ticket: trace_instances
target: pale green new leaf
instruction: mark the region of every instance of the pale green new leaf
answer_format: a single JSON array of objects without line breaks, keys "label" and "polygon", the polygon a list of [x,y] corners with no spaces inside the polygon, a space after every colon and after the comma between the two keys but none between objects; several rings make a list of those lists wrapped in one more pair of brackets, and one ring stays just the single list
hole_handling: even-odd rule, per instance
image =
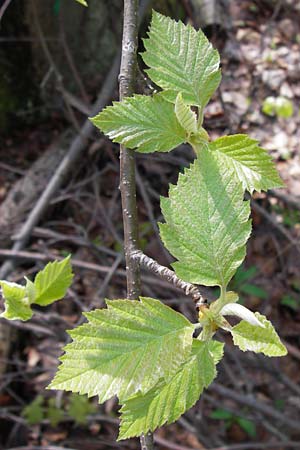
[{"label": "pale green new leaf", "polygon": [[75,0],[79,3],[82,4],[82,5],[87,7],[88,5],[86,1],[87,0]]},{"label": "pale green new leaf", "polygon": [[283,183],[271,159],[266,150],[258,146],[258,142],[246,135],[238,134],[236,135],[222,137],[209,144],[209,148],[218,158],[222,164],[228,168],[234,168],[236,179],[243,183],[243,187],[251,193],[255,190],[257,191],[266,190],[277,187],[282,187]]},{"label": "pale green new leaf", "polygon": [[154,11],[149,34],[149,39],[145,39],[144,44],[147,51],[141,55],[144,61],[150,68],[147,72],[150,78],[159,86],[165,90],[163,94],[170,101],[175,102],[178,92],[182,92],[183,98],[185,102],[191,105],[196,105],[202,108],[206,105],[219,84],[221,79],[221,75],[219,69],[219,64],[220,60],[218,52],[213,47],[201,30],[197,31],[190,25],[184,25],[181,21],[177,22]]},{"label": "pale green new leaf", "polygon": [[176,98],[175,105],[175,113],[178,120],[181,126],[189,133],[197,133],[198,129],[197,124],[197,118],[195,112],[192,111],[191,108],[184,103],[181,92],[179,93]]},{"label": "pale green new leaf", "polygon": [[186,141],[186,133],[184,129],[177,120],[174,109],[174,105],[164,99],[161,94],[157,94],[150,96],[136,95],[132,97],[125,98],[122,102],[114,102],[112,106],[107,107],[91,120],[99,129],[110,137],[113,141],[132,149],[136,148],[138,152],[147,153],[157,151],[162,152],[166,152],[176,147]]},{"label": "pale green new leaf", "polygon": [[10,320],[20,320],[24,321],[29,320],[32,316],[32,312],[30,307],[30,303],[27,295],[25,287],[17,284],[13,282],[9,282],[1,279],[0,284],[2,291],[2,295],[5,301],[5,311],[0,316]]},{"label": "pale green new leaf", "polygon": [[178,276],[184,280],[197,284],[226,286],[245,257],[245,245],[251,230],[251,224],[248,219],[250,211],[249,202],[243,202],[243,186],[236,181],[233,170],[226,167],[217,160],[207,149],[203,148],[198,157],[186,172],[179,176],[178,185],[170,187],[169,198],[162,198],[161,203],[162,210],[166,223],[160,225],[161,238],[169,251],[178,259],[173,265]]},{"label": "pale green new leaf", "polygon": [[100,404],[115,395],[121,398],[127,398],[138,391],[145,393],[151,389],[162,378],[168,380],[182,363],[189,355],[191,350],[194,327],[185,317],[164,305],[160,301],[148,298],[141,298],[141,301],[122,300],[106,301],[109,308],[86,313],[89,323],[85,324],[70,332],[73,342],[65,347],[66,354],[60,358],[63,362],[50,386],[51,388],[71,391],[90,396],[98,395]]},{"label": "pale green new leaf", "polygon": [[264,328],[252,325],[243,320],[231,329],[231,333],[233,337],[233,341],[235,345],[239,346],[240,349],[244,351],[250,350],[259,353],[263,353],[268,356],[283,356],[287,354],[287,351],[285,347],[281,342],[271,322],[266,319],[266,317],[256,312],[255,315],[257,319],[261,322]]},{"label": "pale green new leaf", "polygon": [[47,264],[43,270],[38,273],[34,281],[35,295],[34,303],[43,306],[48,305],[64,297],[68,288],[71,285],[73,277],[70,259],[70,255],[68,257],[60,261],[55,261]]},{"label": "pale green new leaf", "polygon": [[121,422],[119,440],[141,435],[154,430],[166,423],[171,423],[175,421],[187,410],[192,407],[199,398],[204,388],[212,382],[216,375],[216,370],[215,366],[221,358],[223,354],[223,344],[216,341],[204,342],[194,339],[191,355],[182,365],[172,379],[167,383],[162,383],[155,387],[144,396],[138,395],[130,399],[126,400],[121,410]]}]

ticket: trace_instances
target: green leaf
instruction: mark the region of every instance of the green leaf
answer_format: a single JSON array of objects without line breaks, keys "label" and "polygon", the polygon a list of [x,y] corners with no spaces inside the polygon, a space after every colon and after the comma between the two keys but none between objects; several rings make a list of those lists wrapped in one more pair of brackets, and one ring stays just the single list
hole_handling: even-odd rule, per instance
[{"label": "green leaf", "polygon": [[269,96],[264,100],[262,110],[266,115],[272,116],[277,115],[277,117],[290,118],[293,114],[293,104],[290,100],[286,98],[281,96],[277,97]]},{"label": "green leaf", "polygon": [[284,295],[282,299],[280,300],[280,304],[284,306],[286,306],[290,308],[295,311],[298,311],[299,307],[299,299],[295,299],[293,296],[289,295]]},{"label": "green leaf", "polygon": [[168,380],[188,356],[191,350],[194,327],[184,316],[164,305],[160,301],[148,298],[141,298],[141,301],[119,300],[107,301],[108,308],[86,313],[89,323],[85,324],[70,332],[74,341],[65,347],[66,354],[61,358],[63,362],[49,388],[69,390],[90,396],[98,395],[100,404],[115,395],[125,399],[139,390],[144,393],[148,391],[162,378]]},{"label": "green leaf", "polygon": [[82,5],[87,7],[88,5],[86,1],[87,0],[75,0]]},{"label": "green leaf", "polygon": [[25,407],[22,412],[22,415],[25,419],[29,425],[33,425],[41,423],[44,417],[43,409],[42,407],[44,400],[44,398],[40,395],[38,395],[34,400],[34,401]]},{"label": "green leaf", "polygon": [[122,102],[114,102],[112,106],[107,107],[91,120],[98,128],[110,137],[114,142],[122,144],[131,149],[137,148],[137,151],[144,153],[159,151],[160,152],[166,152],[176,147],[186,141],[186,133],[184,129],[177,120],[173,105],[164,99],[161,94],[156,94],[151,97],[150,96],[136,95],[132,97],[125,98]]},{"label": "green leaf", "polygon": [[50,398],[48,402],[48,403],[46,411],[46,417],[49,421],[51,425],[51,426],[55,427],[62,421],[64,417],[64,413],[63,409],[57,407],[56,404],[56,399],[54,398]]},{"label": "green leaf", "polygon": [[279,176],[270,156],[268,155],[267,151],[258,146],[257,141],[250,138],[246,135],[239,134],[235,135],[222,137],[209,144],[209,147],[214,153],[223,165],[229,169],[233,168],[235,173],[236,179],[242,182],[244,188],[251,193],[255,190],[259,191],[277,187],[283,187],[283,182]]},{"label": "green leaf", "polygon": [[48,305],[64,297],[68,288],[71,284],[73,278],[72,269],[70,261],[70,256],[69,256],[61,261],[55,261],[47,264],[45,268],[38,273],[34,281],[35,293],[35,298],[34,303],[43,306]]},{"label": "green leaf", "polygon": [[144,62],[151,68],[146,71],[150,78],[159,86],[166,91],[162,93],[170,102],[175,102],[178,92],[182,92],[183,98],[186,103],[192,105],[196,105],[202,108],[206,105],[219,84],[221,79],[221,74],[219,70],[219,64],[220,60],[218,52],[213,47],[201,30],[197,31],[190,25],[184,25],[181,21],[177,22],[154,11],[149,34],[149,39],[145,39],[144,43],[146,50],[142,55]]},{"label": "green leaf", "polygon": [[213,419],[222,420],[231,420],[234,416],[235,415],[231,412],[227,410],[220,408],[218,408],[211,413],[209,417]]},{"label": "green leaf", "polygon": [[251,325],[248,322],[242,321],[231,329],[231,333],[233,337],[233,341],[235,345],[239,346],[240,349],[244,351],[250,350],[259,353],[263,353],[267,356],[283,356],[287,354],[287,351],[285,347],[281,342],[271,322],[266,319],[266,317],[256,312],[255,315],[258,320],[264,325],[264,328]]},{"label": "green leaf", "polygon": [[248,219],[250,211],[249,202],[243,202],[243,189],[241,184],[237,183],[232,168],[227,168],[207,150],[203,149],[194,163],[184,173],[179,175],[178,185],[170,187],[169,198],[161,199],[161,207],[166,223],[160,225],[161,238],[169,251],[178,259],[173,265],[178,276],[184,280],[197,284],[226,286],[245,256],[245,244],[251,232],[251,224]]},{"label": "green leaf", "polygon": [[253,265],[246,269],[243,265],[238,268],[233,280],[234,284],[234,285],[239,286],[243,283],[254,278],[257,273],[257,267]]},{"label": "green leaf", "polygon": [[276,112],[278,117],[289,118],[293,115],[293,103],[289,100],[286,98],[281,96],[276,99]]},{"label": "green leaf", "polygon": [[73,393],[70,399],[70,403],[68,409],[68,413],[71,418],[78,424],[82,425],[87,423],[88,415],[96,413],[97,409],[95,404],[91,403],[87,397],[74,394]]},{"label": "green leaf", "polygon": [[25,287],[12,282],[1,280],[0,285],[2,289],[2,294],[4,298],[5,302],[5,311],[0,316],[10,320],[20,320],[24,321],[29,320],[32,316],[32,312],[30,307],[30,303],[27,295]]},{"label": "green leaf", "polygon": [[255,438],[257,434],[256,430],[256,426],[254,422],[251,420],[241,417],[236,417],[235,420],[239,425],[250,437]]},{"label": "green leaf", "polygon": [[204,388],[212,382],[216,375],[216,365],[223,353],[223,344],[216,341],[211,341],[207,343],[194,339],[191,355],[178,370],[171,380],[167,383],[162,383],[143,396],[138,394],[125,402],[121,409],[121,425],[120,429],[119,440],[141,435],[154,430],[166,423],[171,423],[175,421],[187,410],[192,407],[199,398]]},{"label": "green leaf", "polygon": [[263,102],[262,109],[263,113],[269,116],[274,116],[276,111],[276,98],[272,96],[268,96],[270,97],[265,98]]},{"label": "green leaf", "polygon": [[249,295],[254,296],[261,299],[267,299],[268,295],[266,291],[262,288],[253,284],[247,283],[245,284],[243,284],[240,288],[241,292],[242,292]]},{"label": "green leaf", "polygon": [[197,122],[197,118],[195,112],[192,111],[191,108],[184,103],[181,92],[179,93],[176,98],[175,107],[175,113],[178,120],[181,126],[189,133],[197,133],[198,129]]}]

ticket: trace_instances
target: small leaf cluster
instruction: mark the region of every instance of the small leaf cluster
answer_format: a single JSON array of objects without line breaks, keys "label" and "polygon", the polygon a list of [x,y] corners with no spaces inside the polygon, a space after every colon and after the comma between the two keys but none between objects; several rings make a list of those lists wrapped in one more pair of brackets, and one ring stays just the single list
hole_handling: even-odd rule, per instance
[{"label": "small leaf cluster", "polygon": [[25,277],[26,282],[25,286],[4,280],[0,280],[0,284],[2,291],[2,295],[5,302],[5,310],[0,316],[10,320],[20,320],[24,321],[28,320],[32,317],[33,313],[31,306],[33,305],[46,306],[64,297],[69,286],[71,285],[73,277],[70,259],[70,255],[61,261],[56,261],[48,263],[43,270],[36,275],[34,282]]},{"label": "small leaf cluster", "polygon": [[[100,404],[117,394],[121,407],[120,440],[152,431],[166,423],[174,422],[197,401],[202,392],[216,377],[216,366],[223,355],[223,344],[213,339],[219,327],[231,333],[234,344],[244,350],[250,350],[272,356],[285,355],[286,351],[271,323],[263,316],[237,304],[238,294],[227,290],[228,284],[245,257],[247,241],[251,233],[250,208],[249,201],[244,201],[245,191],[259,191],[283,185],[267,152],[254,140],[245,135],[224,136],[210,143],[209,135],[202,125],[204,109],[220,82],[219,55],[202,32],[154,12],[148,39],[144,43],[146,51],[142,55],[148,76],[162,90],[151,96],[138,95],[113,103],[91,121],[114,141],[142,153],[169,151],[183,143],[191,144],[195,153],[195,161],[179,177],[177,185],[170,186],[168,198],[161,198],[161,207],[165,222],[160,225],[160,235],[166,247],[177,260],[173,266],[178,277],[192,283],[220,287],[220,297],[210,305],[200,305],[198,324],[192,324],[184,317],[155,299],[142,298],[138,301],[121,300],[107,301],[107,309],[86,313],[87,323],[70,332],[73,341],[65,347],[65,353],[61,358],[62,363],[50,387],[98,397]],[[225,317],[233,315],[243,320],[233,327]],[[202,333],[195,339],[194,331],[200,328]]]},{"label": "small leaf cluster", "polygon": [[69,397],[65,412],[64,408],[58,406],[54,397],[49,398],[47,402],[43,396],[39,395],[28,405],[22,410],[22,415],[29,425],[34,425],[41,424],[43,420],[48,420],[53,427],[57,426],[67,416],[74,420],[75,424],[82,425],[86,424],[89,415],[96,413],[96,406],[89,401],[87,397],[80,396],[76,394],[73,394]]}]

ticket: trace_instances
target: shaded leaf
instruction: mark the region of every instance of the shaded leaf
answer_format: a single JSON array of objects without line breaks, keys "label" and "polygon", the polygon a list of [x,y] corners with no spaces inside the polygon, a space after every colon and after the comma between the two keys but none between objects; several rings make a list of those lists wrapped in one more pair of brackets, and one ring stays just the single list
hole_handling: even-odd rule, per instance
[{"label": "shaded leaf", "polygon": [[57,407],[56,404],[56,399],[54,398],[50,398],[48,402],[48,405],[46,411],[46,416],[52,426],[55,427],[64,419],[64,413],[63,409]]},{"label": "shaded leaf", "polygon": [[175,113],[178,120],[181,126],[189,133],[197,133],[198,129],[197,124],[197,118],[195,112],[192,111],[190,107],[185,104],[182,98],[182,94],[180,93],[179,93],[176,98],[175,107]]},{"label": "shaded leaf", "polygon": [[44,417],[43,409],[42,407],[44,400],[44,398],[40,395],[38,395],[34,400],[34,401],[25,407],[22,412],[22,415],[25,419],[29,425],[33,425],[41,423]]},{"label": "shaded leaf", "polygon": [[70,403],[68,409],[68,413],[71,418],[78,424],[83,424],[87,423],[88,415],[96,413],[97,409],[95,404],[91,403],[87,397],[74,394],[72,394],[70,398]]}]

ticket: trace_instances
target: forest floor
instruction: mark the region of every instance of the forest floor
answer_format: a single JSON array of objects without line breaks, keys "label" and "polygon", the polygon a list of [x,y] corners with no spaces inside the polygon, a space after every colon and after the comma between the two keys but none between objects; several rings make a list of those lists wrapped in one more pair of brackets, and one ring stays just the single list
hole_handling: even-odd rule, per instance
[{"label": "forest floor", "polygon": [[[219,338],[228,344],[224,359],[219,366],[219,375],[211,387],[202,395],[201,400],[176,423],[158,430],[155,434],[157,449],[190,450],[287,449],[300,448],[300,428],[295,425],[300,419],[300,153],[300,9],[295,2],[279,2],[275,9],[256,1],[231,1],[230,25],[227,30],[214,29],[211,37],[221,54],[223,79],[220,88],[206,109],[204,124],[212,139],[225,134],[247,133],[270,152],[285,183],[285,189],[255,195],[252,204],[253,233],[248,246],[247,256],[231,285],[240,295],[240,301],[251,309],[259,310],[272,321],[289,351],[288,357],[272,359],[237,350],[226,335],[220,334]],[[61,190],[50,203],[39,226],[35,228],[21,264],[10,275],[10,279],[18,281],[25,275],[30,277],[45,264],[44,257],[61,257],[70,253],[76,262],[74,282],[65,299],[42,311],[37,311],[32,321],[12,324],[13,338],[9,355],[0,361],[6,367],[0,382],[0,448],[11,449],[23,446],[59,449],[63,447],[79,450],[99,450],[113,448],[132,449],[139,448],[136,440],[116,442],[118,431],[117,403],[114,399],[98,407],[96,400],[60,392],[44,391],[55,372],[59,356],[68,338],[66,331],[82,322],[82,312],[104,305],[104,298],[126,298],[124,262],[122,250],[122,224],[119,185],[119,164],[117,147],[97,132]],[[173,258],[161,246],[156,223],[162,219],[158,199],[167,194],[168,183],[176,181],[178,172],[192,161],[192,151],[184,145],[169,154],[137,155],[137,185],[140,228],[140,248],[164,265],[169,265]],[[60,118],[53,115],[43,123],[14,133],[3,141],[0,151],[0,200],[4,200],[14,183],[19,180],[63,130]],[[142,273],[144,295],[163,300],[195,322],[196,314],[193,302],[152,275]],[[280,98],[278,113],[272,113],[274,99]],[[84,117],[75,111],[78,121]]]}]

